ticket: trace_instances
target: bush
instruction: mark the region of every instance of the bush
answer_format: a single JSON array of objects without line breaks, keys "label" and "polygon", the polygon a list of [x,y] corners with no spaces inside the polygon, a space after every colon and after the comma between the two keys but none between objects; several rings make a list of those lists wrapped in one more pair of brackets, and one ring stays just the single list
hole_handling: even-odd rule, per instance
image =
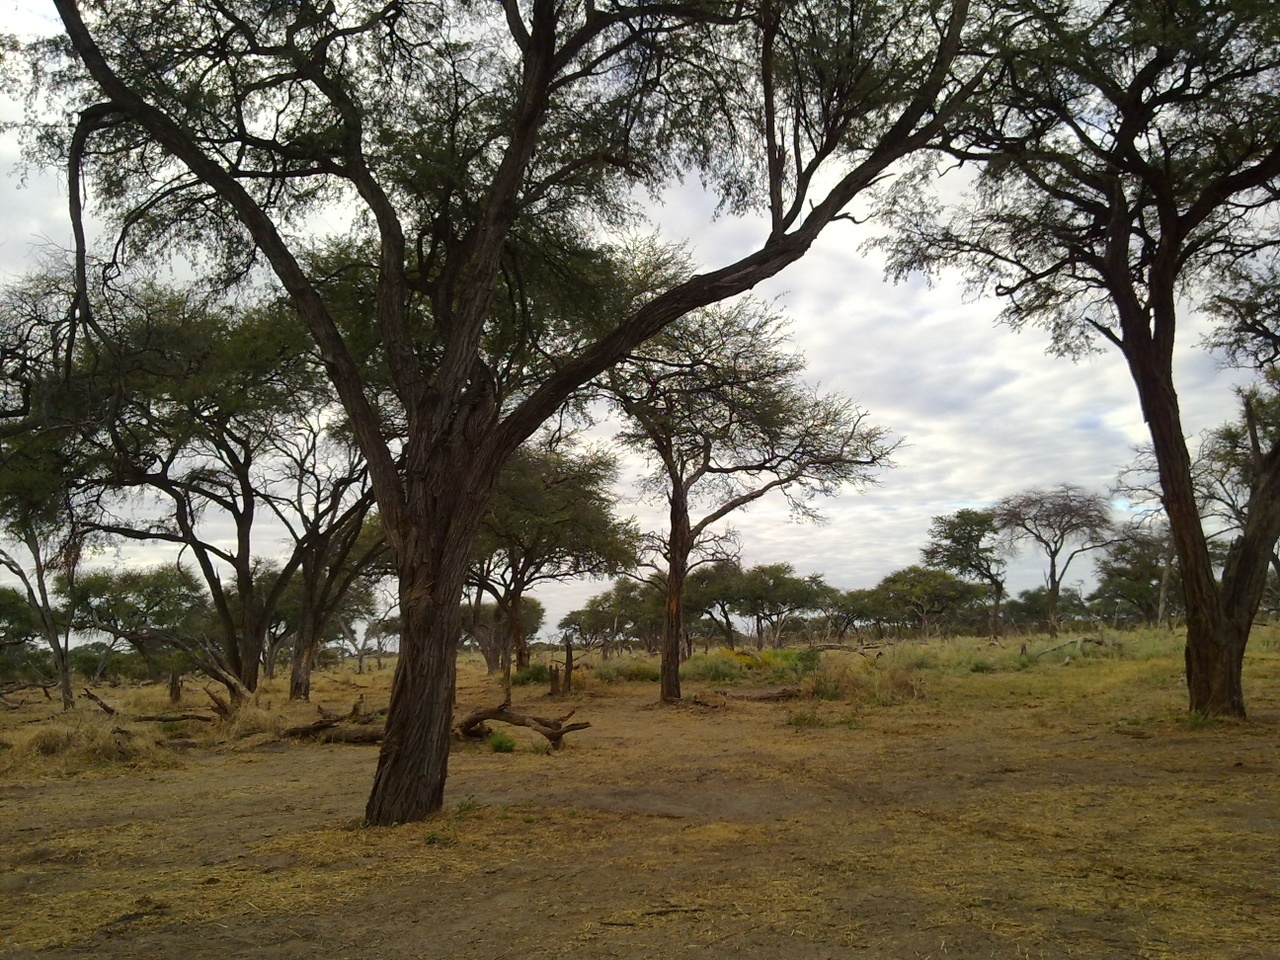
[{"label": "bush", "polygon": [[536,683],[541,684],[550,682],[550,669],[548,665],[543,663],[533,663],[527,667],[513,673],[511,680],[512,686],[521,686]]},{"label": "bush", "polygon": [[810,728],[822,726],[823,724],[816,711],[812,710],[802,710],[791,713],[788,717],[787,723],[792,726],[798,728]]},{"label": "bush", "polygon": [[924,698],[925,685],[920,675],[919,659],[914,657],[898,658],[891,655],[873,659],[828,658],[805,681],[806,690],[817,699],[860,701],[871,704],[885,706]]},{"label": "bush", "polygon": [[680,675],[682,679],[707,682],[732,682],[744,679],[749,675],[749,670],[743,659],[743,655],[727,650],[721,649],[705,654],[695,654],[681,666]]},{"label": "bush", "polygon": [[485,742],[494,753],[510,753],[515,751],[516,747],[516,741],[512,736],[503,731],[495,730],[488,735]]},{"label": "bush", "polygon": [[171,753],[157,744],[150,731],[115,718],[73,714],[58,717],[38,726],[25,736],[15,736],[9,749],[0,753],[3,763],[0,768],[9,773],[18,772],[74,774],[86,769],[118,766],[133,768],[172,766],[175,762]]},{"label": "bush", "polygon": [[660,667],[652,658],[636,658],[624,660],[615,660],[603,662],[594,668],[594,676],[603,683],[629,682],[657,682],[660,678]]}]

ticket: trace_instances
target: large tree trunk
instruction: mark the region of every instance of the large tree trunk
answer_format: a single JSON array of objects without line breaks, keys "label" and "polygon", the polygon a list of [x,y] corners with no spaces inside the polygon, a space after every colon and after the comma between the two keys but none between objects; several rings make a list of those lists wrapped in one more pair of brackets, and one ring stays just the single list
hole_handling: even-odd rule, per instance
[{"label": "large tree trunk", "polygon": [[67,648],[56,642],[53,645],[54,662],[58,675],[58,684],[61,696],[62,707],[65,712],[75,708],[75,696],[73,687],[69,657],[69,652]]},{"label": "large tree trunk", "polygon": [[1136,346],[1126,341],[1126,353],[1153,441],[1161,483],[1163,500],[1179,562],[1187,617],[1186,666],[1190,710],[1211,715],[1245,717],[1242,683],[1243,658],[1251,625],[1260,603],[1270,552],[1280,531],[1280,451],[1270,450],[1257,465],[1258,478],[1250,498],[1244,532],[1231,546],[1220,585],[1214,574],[1200,517],[1172,374],[1170,357],[1149,341]]},{"label": "large tree trunk", "polygon": [[674,493],[671,502],[671,525],[668,542],[668,564],[660,670],[660,696],[663,701],[675,701],[681,698],[679,671],[684,637],[683,597],[688,571],[688,559],[693,547],[687,504],[679,494]]},{"label": "large tree trunk", "polygon": [[514,653],[516,670],[527,670],[530,665],[530,652],[524,630],[521,607],[522,603],[522,592],[518,589],[513,589],[509,596],[507,616],[508,624],[508,646]]},{"label": "large tree trunk", "polygon": [[319,651],[319,637],[320,629],[314,595],[311,591],[304,590],[300,620],[292,649],[289,699],[305,701],[309,700],[311,675],[317,664]]},{"label": "large tree trunk", "polygon": [[462,634],[462,601],[469,558],[497,472],[496,466],[480,477],[477,463],[442,465],[410,489],[409,509],[392,541],[396,549],[402,631],[384,738],[365,818],[370,825],[383,826],[420,820],[440,809],[443,803],[451,734],[458,642]]}]

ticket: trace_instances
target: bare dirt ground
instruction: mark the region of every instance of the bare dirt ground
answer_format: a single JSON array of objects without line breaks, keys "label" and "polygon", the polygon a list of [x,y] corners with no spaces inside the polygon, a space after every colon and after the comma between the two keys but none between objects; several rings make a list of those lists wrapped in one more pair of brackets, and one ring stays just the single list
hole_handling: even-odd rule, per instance
[{"label": "bare dirt ground", "polygon": [[[1087,958],[1091,960],[1280,958],[1280,664],[1251,670],[1249,723],[1187,724],[1174,659],[1133,663],[1042,663],[1027,671],[922,676],[913,694],[887,703],[829,701],[752,702],[691,684],[702,705],[658,706],[653,684],[592,684],[568,701],[593,727],[571,735],[563,752],[543,753],[537,735],[517,728],[514,754],[460,743],[451,760],[447,811],[428,822],[385,830],[359,825],[377,747],[286,742],[264,735],[186,750],[176,765],[45,778],[19,772],[0,784],[0,958],[75,958],[314,958],[384,960],[436,958],[740,958]],[[320,686],[332,706],[348,706],[358,686],[372,702],[387,683],[384,675],[337,677]],[[461,709],[498,700],[491,683],[468,671],[459,698]],[[515,704],[544,715],[567,710],[522,687]]]}]

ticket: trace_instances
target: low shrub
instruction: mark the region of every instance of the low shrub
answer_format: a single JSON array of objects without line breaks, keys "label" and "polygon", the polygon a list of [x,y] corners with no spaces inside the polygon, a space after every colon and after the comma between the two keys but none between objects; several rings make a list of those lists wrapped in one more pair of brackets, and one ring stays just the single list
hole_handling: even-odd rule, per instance
[{"label": "low shrub", "polygon": [[512,673],[511,682],[513,686],[520,686],[532,684],[542,684],[550,682],[550,667],[544,663],[532,663],[527,667]]},{"label": "low shrub", "polygon": [[817,699],[858,701],[869,704],[886,706],[924,698],[926,689],[918,659],[913,657],[899,658],[889,654],[873,659],[827,658],[805,681],[804,690]]},{"label": "low shrub", "polygon": [[633,657],[626,659],[616,659],[602,662],[594,668],[594,676],[603,683],[631,682],[657,682],[660,678],[660,668],[658,663],[650,658]]},{"label": "low shrub", "polygon": [[515,751],[516,747],[516,741],[511,735],[503,731],[495,730],[490,733],[486,739],[486,743],[493,752],[498,753],[511,753]]},{"label": "low shrub", "polygon": [[695,654],[680,667],[681,679],[704,682],[732,682],[745,679],[752,672],[741,655],[733,651],[719,649],[703,654]]},{"label": "low shrub", "polygon": [[808,728],[819,727],[823,725],[822,721],[815,710],[799,710],[791,713],[788,717],[787,722],[790,726],[798,728]]},{"label": "low shrub", "polygon": [[0,772],[71,775],[88,770],[117,766],[130,769],[173,766],[176,762],[172,752],[157,743],[150,729],[112,718],[80,714],[72,714],[54,718],[27,731],[15,732],[9,741],[10,749],[0,751]]}]

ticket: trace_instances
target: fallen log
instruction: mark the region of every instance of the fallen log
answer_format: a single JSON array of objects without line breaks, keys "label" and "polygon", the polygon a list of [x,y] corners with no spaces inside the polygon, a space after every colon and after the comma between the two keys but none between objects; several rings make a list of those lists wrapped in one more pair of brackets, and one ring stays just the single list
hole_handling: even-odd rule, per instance
[{"label": "fallen log", "polygon": [[591,724],[585,721],[566,723],[576,711],[572,710],[558,718],[544,718],[520,714],[512,710],[508,700],[495,707],[478,707],[454,727],[457,735],[464,738],[480,735],[475,732],[487,721],[498,721],[531,729],[545,737],[553,749],[560,749],[563,745],[563,736],[574,731],[589,728]]},{"label": "fallen log", "polygon": [[372,716],[363,714],[353,719],[346,717],[337,718],[327,717],[311,723],[287,728],[281,731],[280,736],[287,739],[314,740],[324,742],[355,743],[379,743],[384,735],[384,727],[371,725]]},{"label": "fallen log", "polygon": [[798,699],[808,695],[800,688],[792,686],[733,689],[726,688],[718,689],[714,692],[728,699],[735,699],[756,702],[772,702]]},{"label": "fallen log", "polygon": [[881,656],[877,652],[874,657],[867,651],[880,650],[879,645],[862,645],[856,646],[848,644],[832,643],[819,643],[811,645],[807,648],[820,651],[839,651],[859,654],[870,659]]},{"label": "fallen log", "polygon": [[136,722],[172,722],[195,721],[208,723],[213,722],[214,718],[207,715],[188,713],[180,713],[176,714],[139,715],[129,718]]},{"label": "fallen log", "polygon": [[1080,636],[1037,652],[1031,655],[1031,659],[1037,659],[1045,654],[1066,648],[1070,646],[1075,646],[1077,650],[1077,655],[1083,655],[1083,648],[1086,643],[1105,647],[1109,645],[1105,639],[1086,636]]},{"label": "fallen log", "polygon": [[97,705],[110,716],[114,716],[119,712],[108,704],[86,687],[84,690],[84,696],[93,702]]}]

